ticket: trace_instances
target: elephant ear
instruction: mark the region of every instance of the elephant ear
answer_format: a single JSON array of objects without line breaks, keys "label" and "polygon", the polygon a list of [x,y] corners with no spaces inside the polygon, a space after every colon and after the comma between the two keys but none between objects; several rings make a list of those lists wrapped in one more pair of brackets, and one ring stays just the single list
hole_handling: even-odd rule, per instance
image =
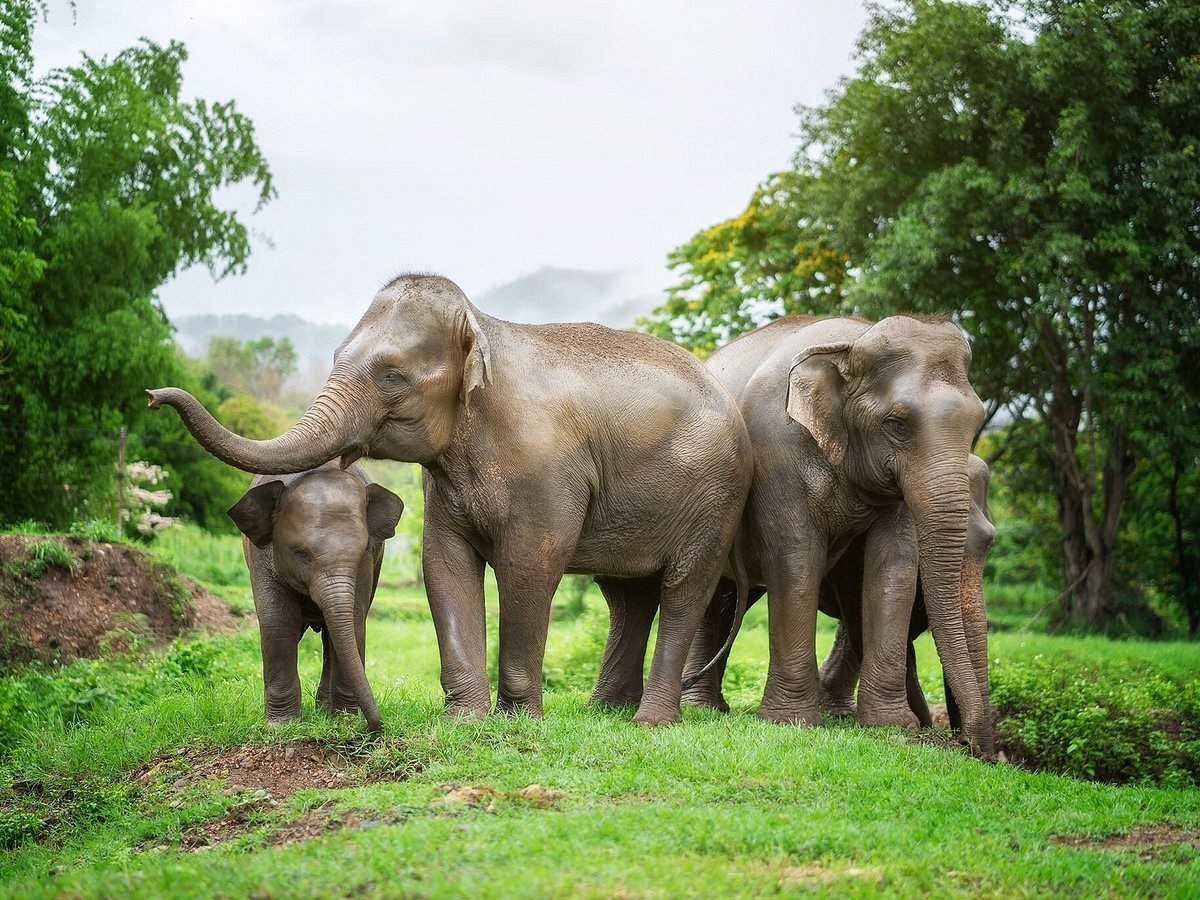
[{"label": "elephant ear", "polygon": [[844,457],[847,443],[847,432],[843,415],[844,390],[849,378],[849,354],[852,344],[844,342],[814,346],[800,352],[793,360],[788,379],[787,410],[789,417],[804,427],[812,436],[832,464],[839,465]]},{"label": "elephant ear", "polygon": [[367,486],[367,519],[368,533],[373,540],[381,542],[395,536],[396,527],[404,508],[404,503],[397,495],[380,485],[373,483]]},{"label": "elephant ear", "polygon": [[477,387],[485,386],[490,380],[490,369],[491,365],[490,346],[486,336],[482,330],[469,302],[464,304],[465,320],[463,347],[464,351],[464,368],[461,399],[465,406],[468,401],[468,395]]},{"label": "elephant ear", "polygon": [[275,479],[251,488],[228,512],[240,531],[248,537],[255,546],[262,548],[269,546],[276,519],[279,499],[284,489],[283,480]]}]

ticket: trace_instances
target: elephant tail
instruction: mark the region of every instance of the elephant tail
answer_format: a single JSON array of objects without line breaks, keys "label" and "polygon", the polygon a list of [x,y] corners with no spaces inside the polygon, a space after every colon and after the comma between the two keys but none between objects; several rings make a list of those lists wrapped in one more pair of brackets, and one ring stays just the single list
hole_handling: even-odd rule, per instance
[{"label": "elephant tail", "polygon": [[740,628],[749,604],[749,581],[741,546],[741,533],[740,528],[734,539],[730,554],[730,562],[736,588],[735,610],[729,633],[724,643],[715,656],[698,671],[684,679],[682,684],[683,690],[688,690],[700,681],[714,666],[727,657]]}]

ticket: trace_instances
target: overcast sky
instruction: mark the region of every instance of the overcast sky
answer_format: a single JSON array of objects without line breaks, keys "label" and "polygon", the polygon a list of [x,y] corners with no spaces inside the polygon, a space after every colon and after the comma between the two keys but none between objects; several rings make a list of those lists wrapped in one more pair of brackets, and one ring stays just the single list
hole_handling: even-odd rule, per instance
[{"label": "overcast sky", "polygon": [[160,291],[167,314],[293,312],[316,321],[355,322],[380,284],[402,270],[445,273],[472,296],[546,265],[627,272],[632,290],[658,291],[672,280],[664,256],[700,228],[740,212],[759,179],[786,166],[795,147],[795,103],[815,103],[852,67],[851,52],[866,13],[856,0],[750,0],[746,2],[456,2],[247,0],[78,0],[75,18],[64,0],[49,0],[49,19],[35,33],[37,71],[76,61],[80,52],[107,56],[143,37],[187,44],[185,93],[214,100],[232,99],[253,120],[280,196],[248,222],[275,245],[257,244],[247,275],[213,283],[204,270],[190,271]]}]

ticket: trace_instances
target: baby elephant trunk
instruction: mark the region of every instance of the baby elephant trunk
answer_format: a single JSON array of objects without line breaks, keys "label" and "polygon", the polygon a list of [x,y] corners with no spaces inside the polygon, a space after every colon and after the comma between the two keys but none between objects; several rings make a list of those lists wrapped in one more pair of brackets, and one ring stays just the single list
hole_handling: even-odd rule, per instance
[{"label": "baby elephant trunk", "polygon": [[356,577],[353,571],[328,574],[314,580],[311,586],[313,599],[322,611],[331,645],[337,658],[338,669],[349,686],[370,730],[378,731],[383,728],[374,696],[366,676],[363,655],[366,634],[361,634],[356,613]]}]

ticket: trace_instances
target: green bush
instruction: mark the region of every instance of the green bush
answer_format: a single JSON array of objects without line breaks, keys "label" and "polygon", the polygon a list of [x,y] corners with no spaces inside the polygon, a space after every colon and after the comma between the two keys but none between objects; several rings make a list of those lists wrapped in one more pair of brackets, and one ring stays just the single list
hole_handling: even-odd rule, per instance
[{"label": "green bush", "polygon": [[69,534],[90,541],[112,543],[119,543],[122,538],[117,529],[115,523],[110,520],[101,518],[92,518],[74,523],[69,528]]},{"label": "green bush", "polygon": [[199,689],[225,670],[227,658],[234,650],[228,641],[209,637],[197,637],[186,640],[177,638],[163,653],[129,653],[109,659],[81,659],[61,668],[37,664],[0,678],[0,763],[24,740],[27,732],[36,729],[62,729],[95,722],[116,706],[137,706],[151,701],[173,687],[183,691],[193,684]]},{"label": "green bush", "polygon": [[1012,755],[1036,767],[1063,774],[1105,782],[1145,782],[1180,787],[1200,785],[1200,681],[1193,679],[1176,680],[1152,671],[1118,670],[1081,665],[1067,659],[1050,660],[1040,654],[1027,659],[997,659],[991,672],[991,694],[997,710],[999,744]]}]

